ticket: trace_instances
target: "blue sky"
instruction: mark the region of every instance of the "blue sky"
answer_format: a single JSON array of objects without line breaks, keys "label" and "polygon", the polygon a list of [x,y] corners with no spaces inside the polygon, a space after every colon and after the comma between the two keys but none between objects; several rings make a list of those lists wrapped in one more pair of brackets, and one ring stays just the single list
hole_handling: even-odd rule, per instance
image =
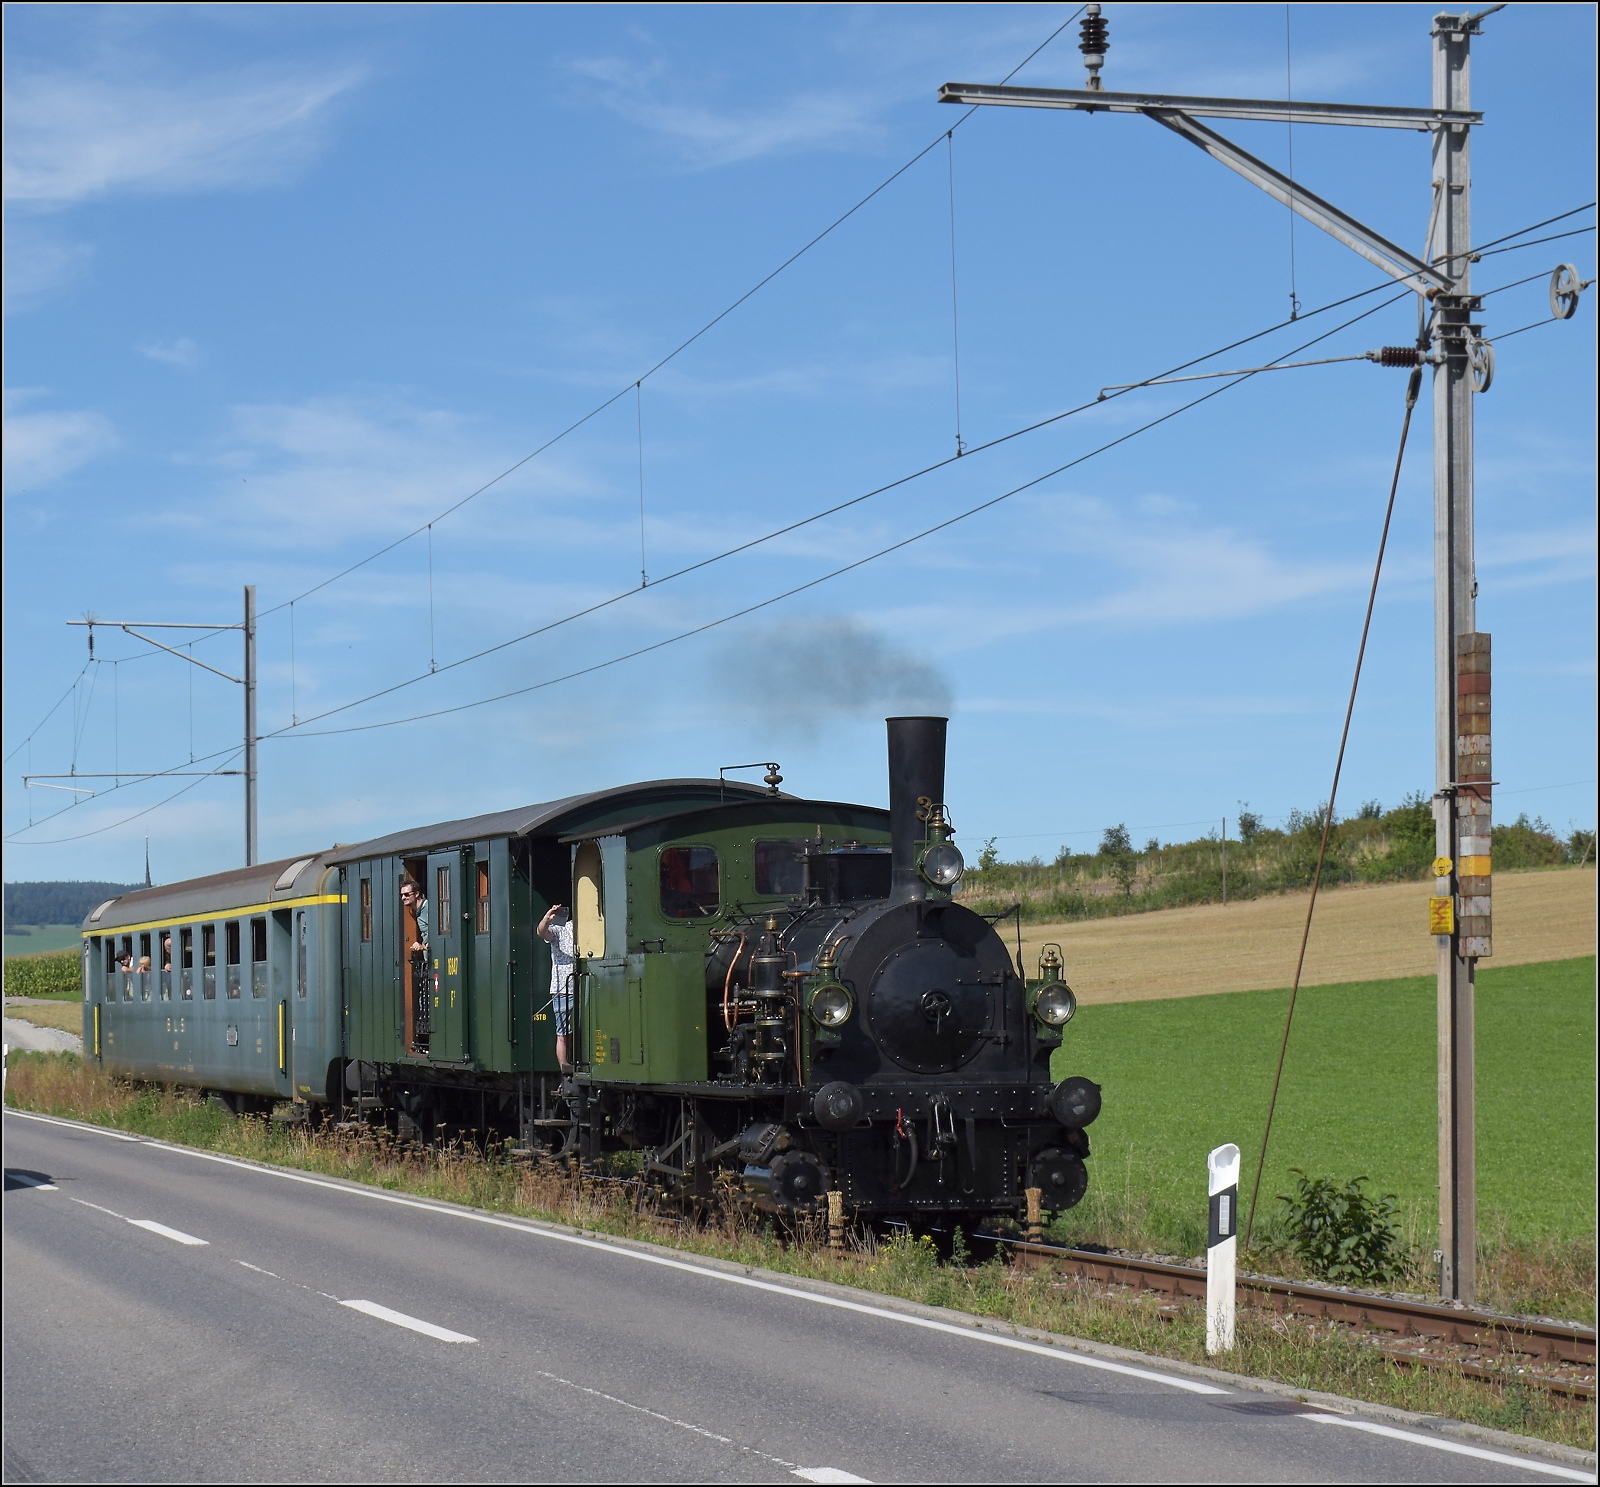
[{"label": "blue sky", "polygon": [[[1145,390],[964,458],[834,516],[657,586],[654,580],[953,455],[952,177],[962,439],[974,447],[1285,320],[1291,300],[1290,230],[1285,210],[1149,120],[1024,110],[961,111],[935,102],[942,81],[998,81],[1072,13],[1073,7],[10,7],[6,14],[5,877],[137,878],[147,835],[158,881],[234,866],[242,857],[238,780],[157,780],[82,799],[21,785],[22,773],[237,766],[239,688],[104,630],[91,667],[76,618],[233,621],[252,581],[261,609],[261,831],[264,857],[589,788],[775,757],[791,789],[820,798],[884,799],[883,715],[934,707],[952,714],[949,803],[968,847],[993,834],[1008,858],[1092,845],[1111,821],[1145,838],[1186,839],[1246,801],[1270,818],[1325,798],[1402,411],[1404,375],[1357,362],[1256,378],[1056,476],[1040,478],[1219,384]],[[1505,341],[1478,415],[1479,626],[1495,635],[1497,813],[1594,824],[1594,306],[1573,319]],[[1426,104],[1432,7],[1293,6],[1281,7],[1110,5],[1109,88],[1282,97],[1288,61],[1296,97]],[[1484,242],[1593,199],[1594,11],[1521,4],[1491,18],[1474,49],[1474,235]],[[1432,784],[1431,427],[1414,428],[1340,799],[1347,807]],[[1297,127],[1295,177],[1416,251],[1427,223],[1429,156],[1424,134]],[[754,613],[578,678],[424,721],[339,733],[535,686],[759,605],[1034,480],[989,510]],[[1302,223],[1294,232],[1293,288],[1306,311],[1381,282],[1365,262]],[[1595,259],[1593,233],[1483,260],[1477,290]],[[931,141],[935,149],[635,391],[633,383]],[[1402,299],[1303,354],[1341,356],[1414,336],[1415,302]],[[1390,298],[1384,291],[1205,364],[1259,365]],[[1544,276],[1487,301],[1496,334],[1548,315]],[[1079,87],[1075,25],[1016,80]],[[1291,144],[1284,126],[1226,124],[1222,131],[1283,167]],[[441,666],[633,589],[607,609],[436,675]],[[236,673],[238,636],[218,634],[193,654]],[[438,517],[425,532],[313,594],[315,585]],[[419,676],[378,701],[289,726]],[[577,432],[517,464],[615,393]]]}]

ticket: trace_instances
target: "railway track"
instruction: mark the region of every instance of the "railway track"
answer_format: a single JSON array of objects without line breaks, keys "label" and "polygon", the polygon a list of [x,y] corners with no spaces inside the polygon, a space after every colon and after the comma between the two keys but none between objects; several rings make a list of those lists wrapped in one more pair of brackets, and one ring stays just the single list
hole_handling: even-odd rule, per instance
[{"label": "railway track", "polygon": [[[1594,1382],[1570,1375],[1595,1369],[1596,1334],[1594,1329],[1484,1313],[1311,1284],[1241,1277],[1238,1282],[1239,1303],[1263,1310],[1340,1322],[1368,1331],[1390,1334],[1393,1339],[1376,1345],[1403,1367],[1452,1367],[1467,1375],[1499,1382],[1517,1381],[1572,1399],[1593,1400]],[[1086,1279],[1164,1296],[1175,1303],[1206,1298],[1205,1269],[992,1237],[1015,1254]],[[1494,1356],[1489,1362],[1425,1352],[1430,1346],[1474,1350]]]}]

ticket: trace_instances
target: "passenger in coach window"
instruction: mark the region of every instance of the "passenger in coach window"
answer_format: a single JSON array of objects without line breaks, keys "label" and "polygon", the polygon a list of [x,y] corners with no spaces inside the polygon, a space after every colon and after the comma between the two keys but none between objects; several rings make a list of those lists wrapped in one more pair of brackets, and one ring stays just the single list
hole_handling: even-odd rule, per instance
[{"label": "passenger in coach window", "polygon": [[172,943],[170,935],[162,935],[162,970],[169,973],[172,968]]},{"label": "passenger in coach window", "polygon": [[409,953],[426,957],[429,948],[430,932],[429,901],[412,878],[406,878],[400,890],[402,902],[414,915],[417,926],[417,939],[408,946]]}]

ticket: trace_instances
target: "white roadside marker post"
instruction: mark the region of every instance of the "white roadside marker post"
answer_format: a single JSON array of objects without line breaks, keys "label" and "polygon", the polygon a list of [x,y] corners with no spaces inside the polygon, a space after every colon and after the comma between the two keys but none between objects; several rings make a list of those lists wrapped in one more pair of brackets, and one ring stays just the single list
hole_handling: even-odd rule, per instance
[{"label": "white roadside marker post", "polygon": [[1207,1256],[1206,1351],[1211,1354],[1232,1350],[1235,1343],[1238,1184],[1240,1169],[1240,1149],[1231,1142],[1214,1150],[1208,1156],[1209,1186],[1209,1204]]}]

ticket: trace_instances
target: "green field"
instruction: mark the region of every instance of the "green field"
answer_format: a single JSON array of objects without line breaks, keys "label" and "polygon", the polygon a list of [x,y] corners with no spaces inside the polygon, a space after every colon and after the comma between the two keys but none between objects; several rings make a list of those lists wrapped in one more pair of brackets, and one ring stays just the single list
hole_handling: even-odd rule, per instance
[{"label": "green field", "polygon": [[4,934],[4,955],[8,957],[44,953],[77,948],[80,942],[80,929],[77,924],[67,925],[17,926]]},{"label": "green field", "polygon": [[[1091,1196],[1057,1231],[1087,1238],[1099,1227],[1140,1230],[1192,1255],[1204,1246],[1206,1152],[1231,1140],[1245,1153],[1240,1203],[1247,1208],[1288,998],[1285,989],[1083,1007],[1069,1027],[1054,1072],[1085,1074],[1104,1085],[1104,1111],[1092,1127]],[[1369,1175],[1375,1190],[1399,1195],[1414,1247],[1431,1250],[1437,1229],[1437,1092],[1435,982],[1429,977],[1302,988],[1296,1011],[1261,1194],[1263,1217],[1292,1180],[1289,1167],[1339,1179]],[[1477,1135],[1480,1237],[1494,1244],[1575,1238],[1595,1233],[1595,958],[1479,970],[1477,985]]]}]

